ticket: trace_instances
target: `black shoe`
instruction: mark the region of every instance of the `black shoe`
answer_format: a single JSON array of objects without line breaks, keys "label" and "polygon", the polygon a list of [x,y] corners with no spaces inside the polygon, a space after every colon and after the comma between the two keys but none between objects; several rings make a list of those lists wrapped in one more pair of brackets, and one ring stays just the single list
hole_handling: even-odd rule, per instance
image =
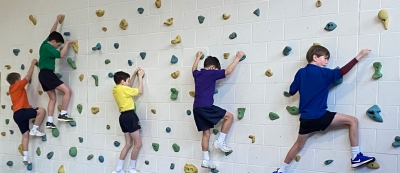
[{"label": "black shoe", "polygon": [[46,123],[46,128],[49,129],[55,129],[56,127],[53,123],[47,122]]},{"label": "black shoe", "polygon": [[64,115],[59,114],[58,119],[59,121],[63,121],[67,122],[74,121],[74,119],[69,117],[68,114],[62,114]]}]

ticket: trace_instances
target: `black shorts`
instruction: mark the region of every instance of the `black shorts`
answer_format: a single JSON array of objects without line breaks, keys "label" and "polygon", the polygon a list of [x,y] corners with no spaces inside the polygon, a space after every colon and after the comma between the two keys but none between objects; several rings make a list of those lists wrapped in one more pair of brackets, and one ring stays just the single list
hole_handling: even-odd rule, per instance
[{"label": "black shorts", "polygon": [[22,134],[30,130],[29,127],[29,120],[33,118],[36,118],[37,114],[37,112],[38,108],[22,108],[15,112],[14,111],[13,118],[14,120],[18,126]]},{"label": "black shorts", "polygon": [[127,133],[131,133],[136,131],[137,130],[141,129],[140,123],[139,119],[137,115],[134,111],[135,110],[128,110],[130,111],[121,112],[119,119],[120,126],[122,130],[122,132]]},{"label": "black shorts", "polygon": [[193,111],[194,118],[198,131],[203,131],[212,128],[225,116],[226,112],[226,110],[214,105],[207,107],[202,107],[194,108]]},{"label": "black shorts", "polygon": [[334,112],[326,111],[326,112],[322,117],[315,119],[301,119],[300,117],[300,123],[299,134],[308,134],[317,131],[324,131],[332,122],[336,114],[336,112]]},{"label": "black shorts", "polygon": [[62,82],[52,70],[47,69],[44,69],[40,70],[38,77],[39,79],[39,81],[42,87],[44,92],[51,90],[52,90],[64,83],[65,82]]}]

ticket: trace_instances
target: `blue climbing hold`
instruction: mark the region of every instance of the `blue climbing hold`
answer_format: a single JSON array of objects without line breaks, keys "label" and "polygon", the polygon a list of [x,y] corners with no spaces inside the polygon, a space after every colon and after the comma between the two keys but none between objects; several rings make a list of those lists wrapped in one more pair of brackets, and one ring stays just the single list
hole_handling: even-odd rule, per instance
[{"label": "blue climbing hold", "polygon": [[134,65],[133,64],[132,60],[128,60],[128,65],[130,66]]},{"label": "blue climbing hold", "polygon": [[25,68],[24,64],[21,64],[21,70],[24,70]]},{"label": "blue climbing hold", "polygon": [[104,161],[104,157],[100,155],[98,158],[98,159],[102,164]]},{"label": "blue climbing hold", "polygon": [[119,147],[120,146],[120,142],[116,141],[114,141],[114,145],[115,147]]},{"label": "blue climbing hold", "polygon": [[395,140],[392,144],[392,146],[396,148],[399,147],[400,147],[400,136],[396,136],[394,140]]},{"label": "blue climbing hold", "polygon": [[286,46],[283,51],[283,53],[282,51],[283,55],[287,56],[291,53],[289,52],[293,49],[289,46]]},{"label": "blue climbing hold", "polygon": [[144,8],[140,7],[136,10],[140,13],[138,14],[142,14],[144,12]]},{"label": "blue climbing hold", "polygon": [[210,170],[211,172],[212,173],[220,173],[218,172],[220,171],[215,168],[214,168]]},{"label": "blue climbing hold", "polygon": [[70,32],[64,32],[65,37],[66,36],[70,36]]},{"label": "blue climbing hold", "polygon": [[256,16],[260,16],[260,9],[258,8],[252,13],[255,14]]},{"label": "blue climbing hold", "polygon": [[327,160],[323,162],[325,163],[323,164],[328,165],[330,164],[334,161],[332,160]]},{"label": "blue climbing hold", "polygon": [[76,121],[70,121],[69,123],[71,127],[75,127],[77,125]]},{"label": "blue climbing hold", "polygon": [[78,137],[79,142],[82,143],[83,141],[83,137]]},{"label": "blue climbing hold", "polygon": [[290,97],[291,96],[289,92],[288,91],[284,91],[283,94],[285,97]]},{"label": "blue climbing hold", "polygon": [[172,171],[174,169],[175,165],[174,163],[171,163],[170,168]]},{"label": "blue climbing hold", "polygon": [[33,169],[32,163],[31,163],[27,166],[27,170],[30,171]]},{"label": "blue climbing hold", "polygon": [[97,43],[95,47],[92,47],[93,52],[94,51],[99,50],[101,50],[101,44],[99,43]]},{"label": "blue climbing hold", "polygon": [[13,164],[13,162],[12,161],[8,161],[7,164],[8,166],[12,166]]},{"label": "blue climbing hold", "polygon": [[334,31],[332,30],[336,29],[337,25],[333,22],[328,22],[330,23],[327,23],[324,29],[328,31]]},{"label": "blue climbing hold", "polygon": [[50,151],[47,155],[47,157],[49,160],[53,157],[54,153],[53,150],[51,153]]},{"label": "blue climbing hold", "polygon": [[369,108],[366,112],[367,115],[373,120],[379,122],[383,122],[383,120],[380,114],[381,110],[378,106],[379,105],[373,105],[373,106]]},{"label": "blue climbing hold", "polygon": [[14,56],[15,54],[17,57],[20,51],[19,49],[13,49]]},{"label": "blue climbing hold", "polygon": [[244,60],[245,58],[246,60],[246,55],[242,55],[244,56],[239,60],[239,62]]},{"label": "blue climbing hold", "polygon": [[170,60],[171,64],[174,64],[178,62],[178,59],[174,54],[171,58],[171,62]]},{"label": "blue climbing hold", "polygon": [[14,134],[14,131],[13,130],[9,130],[10,132],[10,134]]},{"label": "blue climbing hold", "polygon": [[113,78],[114,77],[114,73],[110,72],[109,74],[108,72],[108,77]]},{"label": "blue climbing hold", "polygon": [[199,14],[198,19],[199,23],[202,24],[204,22],[205,18],[204,16],[200,15]]},{"label": "blue climbing hold", "polygon": [[146,52],[140,52],[140,56],[142,59],[143,60],[144,60],[146,56]]},{"label": "blue climbing hold", "polygon": [[43,135],[41,140],[44,142],[47,141],[47,138],[45,134],[44,137]]},{"label": "blue climbing hold", "polygon": [[167,133],[171,132],[171,128],[169,127],[167,127],[166,130]]},{"label": "blue climbing hold", "polygon": [[215,89],[214,92],[214,94],[217,94],[218,93],[218,89]]},{"label": "blue climbing hold", "polygon": [[119,48],[119,43],[114,43],[114,48],[117,49]]},{"label": "blue climbing hold", "polygon": [[188,110],[186,111],[187,115],[191,115],[191,110]]},{"label": "blue climbing hold", "polygon": [[238,35],[234,32],[230,34],[229,37],[231,39],[235,39],[237,36]]}]

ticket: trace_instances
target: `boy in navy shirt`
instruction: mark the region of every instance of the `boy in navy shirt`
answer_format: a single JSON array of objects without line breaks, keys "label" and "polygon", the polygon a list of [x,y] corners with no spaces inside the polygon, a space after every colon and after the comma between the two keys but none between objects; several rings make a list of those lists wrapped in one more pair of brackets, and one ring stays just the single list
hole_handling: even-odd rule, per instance
[{"label": "boy in navy shirt", "polygon": [[369,48],[361,50],[359,54],[343,67],[339,69],[332,69],[324,68],[328,62],[330,54],[326,48],[322,46],[312,46],[308,51],[306,57],[309,64],[306,67],[299,69],[295,76],[294,80],[290,86],[289,94],[292,96],[299,91],[300,97],[299,109],[300,113],[300,125],[298,138],[287,154],[282,166],[272,173],[285,173],[286,168],[294,158],[297,153],[302,149],[311,132],[323,131],[328,127],[348,126],[352,155],[351,163],[353,168],[375,161],[374,157],[363,156],[358,145],[358,140],[359,136],[358,131],[358,121],[356,117],[334,112],[327,111],[327,101],[330,85],[334,82],[342,78],[345,74],[349,72],[359,60],[370,52]]},{"label": "boy in navy shirt", "polygon": [[224,152],[230,152],[232,149],[226,145],[225,140],[227,132],[228,132],[233,120],[233,115],[225,110],[217,106],[213,105],[214,102],[213,97],[217,80],[224,78],[232,72],[235,68],[241,58],[243,57],[244,53],[240,51],[236,54],[236,57],[226,70],[221,69],[219,61],[216,57],[209,56],[205,59],[204,64],[204,68],[199,71],[197,69],[199,61],[203,53],[199,51],[196,55],[196,59],[193,65],[192,69],[192,73],[194,78],[195,84],[195,94],[193,108],[193,112],[194,118],[198,131],[203,131],[202,144],[202,148],[204,159],[201,166],[204,168],[208,168],[213,169],[217,167],[211,162],[209,155],[209,151],[210,128],[212,128],[222,119],[224,119],[219,138],[214,142],[213,146],[220,149]]}]

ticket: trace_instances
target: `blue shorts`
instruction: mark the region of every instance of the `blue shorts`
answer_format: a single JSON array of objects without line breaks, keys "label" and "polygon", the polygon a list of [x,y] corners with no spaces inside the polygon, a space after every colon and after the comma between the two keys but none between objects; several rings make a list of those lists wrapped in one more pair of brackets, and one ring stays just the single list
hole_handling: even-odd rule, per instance
[{"label": "blue shorts", "polygon": [[203,131],[212,128],[225,116],[226,112],[226,110],[214,105],[207,107],[203,107],[193,108],[193,112],[194,118],[198,131]]},{"label": "blue shorts", "polygon": [[121,112],[120,118],[119,116],[119,121],[121,129],[123,133],[132,133],[140,129],[141,129],[140,122],[138,117],[134,110],[127,110],[129,111]]},{"label": "blue shorts", "polygon": [[38,108],[23,108],[21,109],[20,109],[15,112],[14,111],[13,118],[14,120],[18,126],[22,134],[23,134],[28,131],[29,131],[29,120],[37,117],[37,112]]},{"label": "blue shorts", "polygon": [[336,112],[325,111],[327,112],[322,116],[316,119],[304,119],[300,118],[300,121],[299,134],[308,134],[317,131],[323,131],[328,127],[329,127],[333,120],[336,114]]}]

